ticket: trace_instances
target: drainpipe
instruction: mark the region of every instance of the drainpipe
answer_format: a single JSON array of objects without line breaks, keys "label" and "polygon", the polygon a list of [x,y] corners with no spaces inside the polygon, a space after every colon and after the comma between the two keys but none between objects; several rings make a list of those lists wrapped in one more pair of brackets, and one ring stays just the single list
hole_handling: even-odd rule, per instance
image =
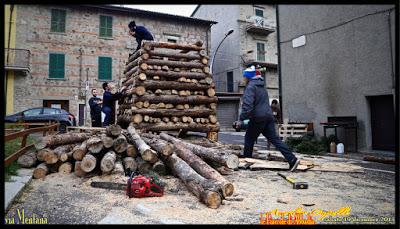
[{"label": "drainpipe", "polygon": [[393,59],[392,42],[391,23],[391,11],[389,11],[388,18],[389,39],[390,52],[391,62],[391,67],[392,85],[393,100],[394,110],[394,116],[396,117],[397,110],[396,101],[396,95],[395,91],[396,79],[394,72]]},{"label": "drainpipe", "polygon": [[279,91],[279,102],[281,114],[281,120],[283,120],[283,116],[282,101],[282,73],[281,57],[280,42],[280,38],[279,27],[280,29],[279,20],[279,7],[280,6],[276,5],[276,11],[277,29],[277,40],[278,58],[278,68],[277,66],[278,72]]},{"label": "drainpipe", "polygon": [[79,50],[80,55],[79,53],[79,97],[81,97],[82,93],[82,88],[81,90],[82,86],[82,61],[83,51],[81,47]]}]

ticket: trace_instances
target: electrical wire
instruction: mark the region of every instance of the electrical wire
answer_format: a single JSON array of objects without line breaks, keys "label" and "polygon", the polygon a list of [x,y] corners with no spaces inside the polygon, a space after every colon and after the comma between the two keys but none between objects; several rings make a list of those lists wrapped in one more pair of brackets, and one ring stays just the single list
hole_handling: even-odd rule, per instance
[{"label": "electrical wire", "polygon": [[354,21],[357,20],[361,19],[368,16],[389,12],[395,9],[396,8],[392,8],[384,10],[380,11],[377,11],[373,13],[369,13],[362,16],[357,17],[344,22],[340,23],[336,25],[325,28],[311,32],[310,32],[296,36],[290,39],[284,41],[278,42],[281,44],[285,43],[290,42],[294,39],[302,35],[309,35],[325,31],[333,29],[344,25]]}]

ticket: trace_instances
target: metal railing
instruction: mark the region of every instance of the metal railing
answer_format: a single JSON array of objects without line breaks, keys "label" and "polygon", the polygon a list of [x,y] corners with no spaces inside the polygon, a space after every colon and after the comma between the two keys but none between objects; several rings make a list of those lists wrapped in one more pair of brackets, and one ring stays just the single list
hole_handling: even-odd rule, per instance
[{"label": "metal railing", "polygon": [[[16,152],[6,158],[5,159],[5,166],[9,165],[19,157],[31,149],[34,148],[34,144],[29,144],[31,145],[26,146],[27,140],[27,138],[30,134],[39,132],[43,132],[43,136],[50,132],[51,133],[57,132],[57,131],[59,127],[59,123],[44,123],[38,124],[40,125],[44,125],[40,127],[30,128],[29,127],[31,126],[38,125],[37,123],[21,123],[24,127],[24,129],[22,129],[18,131],[14,131],[11,133],[5,135],[4,138],[4,142],[10,141],[18,138],[22,137],[21,148]],[[20,125],[17,122],[15,125],[16,126]],[[29,128],[25,129],[27,127]]]},{"label": "metal railing", "polygon": [[272,20],[268,20],[268,19],[263,17],[257,16],[253,15],[255,16],[250,16],[246,18],[246,21],[251,25],[249,26],[263,27],[261,28],[275,29],[276,27],[276,22]]},{"label": "metal railing", "polygon": [[4,57],[5,64],[4,62],[5,69],[18,70],[23,70],[30,71],[30,54],[31,56],[30,50],[25,49],[21,49],[5,48]]}]

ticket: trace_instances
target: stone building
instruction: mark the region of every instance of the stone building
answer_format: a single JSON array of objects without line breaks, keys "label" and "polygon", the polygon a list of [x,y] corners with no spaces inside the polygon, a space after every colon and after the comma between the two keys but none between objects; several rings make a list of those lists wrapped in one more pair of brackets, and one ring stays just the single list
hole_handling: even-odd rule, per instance
[{"label": "stone building", "polygon": [[[307,122],[313,122],[315,132],[318,136],[323,136],[323,126],[319,123],[328,121],[328,117],[344,120],[348,117],[356,118],[358,123],[357,141],[359,150],[395,150],[395,121],[396,101],[395,97],[396,73],[395,67],[398,62],[395,58],[395,40],[395,25],[399,22],[395,20],[395,5],[279,5],[277,18],[279,31],[279,50],[282,99],[281,104],[283,108],[282,115],[292,121]],[[339,140],[345,143],[345,150],[353,151],[356,144],[354,136],[354,130],[338,128]],[[333,129],[327,129],[327,135],[334,134]]]},{"label": "stone building", "polygon": [[[239,103],[243,90],[244,86],[242,82],[242,72],[248,64],[258,64],[265,68],[263,75],[266,79],[266,88],[270,96],[270,100],[275,99],[279,100],[279,84],[277,70],[277,49],[276,26],[276,9],[275,5],[199,5],[194,11],[191,16],[197,18],[219,22],[211,27],[211,56],[213,56],[218,46],[220,46],[216,53],[213,68],[213,75],[219,100],[217,111],[217,116],[222,128],[226,128],[232,131],[232,122],[238,119],[239,112]],[[233,28],[233,33],[227,36],[225,40],[221,43],[227,32]]]},{"label": "stone building", "polygon": [[[156,41],[187,43],[194,43],[199,40],[204,41],[204,46],[209,53],[211,40],[210,26],[216,22],[129,8],[105,5],[16,5],[18,11],[16,19],[16,48],[29,50],[31,54],[30,65],[30,74],[16,74],[14,81],[14,112],[34,107],[60,107],[76,115],[80,125],[84,125],[89,109],[87,102],[91,96],[91,88],[97,88],[101,96],[103,91],[101,86],[103,82],[111,82],[118,84],[123,72],[129,53],[136,49],[136,40],[128,34],[128,25],[131,20],[135,20],[137,25],[143,25],[152,33]],[[90,123],[89,117],[85,123]]]}]

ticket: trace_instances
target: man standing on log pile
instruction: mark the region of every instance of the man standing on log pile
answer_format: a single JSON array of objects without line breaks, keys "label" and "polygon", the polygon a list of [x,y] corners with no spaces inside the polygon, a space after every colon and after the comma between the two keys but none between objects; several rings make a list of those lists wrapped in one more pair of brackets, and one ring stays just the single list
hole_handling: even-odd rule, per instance
[{"label": "man standing on log pile", "polygon": [[104,82],[102,86],[104,90],[102,111],[105,115],[105,117],[103,125],[104,127],[115,123],[115,102],[122,97],[122,93],[118,92],[114,94],[110,93],[111,89],[107,82]]},{"label": "man standing on log pile", "polygon": [[89,99],[90,113],[91,117],[92,127],[100,127],[102,126],[101,119],[101,114],[102,106],[101,108],[102,100],[102,99],[97,97],[97,91],[94,87],[92,90],[92,95],[94,96]]},{"label": "man standing on log pile", "polygon": [[251,158],[254,144],[258,137],[261,133],[278,149],[289,163],[289,169],[291,172],[295,170],[301,161],[295,156],[285,143],[283,143],[276,133],[275,128],[275,123],[271,108],[269,104],[269,97],[264,85],[264,80],[260,75],[256,75],[256,71],[254,65],[244,70],[243,74],[246,85],[242,100],[243,100],[241,113],[240,116],[240,122],[236,125],[241,125],[242,121],[248,119],[250,120],[246,131],[244,149],[243,155],[240,155],[241,158],[247,157]]},{"label": "man standing on log pile", "polygon": [[140,49],[142,40],[154,40],[154,39],[151,33],[143,26],[136,26],[135,21],[131,21],[128,26],[130,30],[129,29],[129,34],[134,37],[136,38],[137,43],[137,47],[135,51],[135,52]]}]

